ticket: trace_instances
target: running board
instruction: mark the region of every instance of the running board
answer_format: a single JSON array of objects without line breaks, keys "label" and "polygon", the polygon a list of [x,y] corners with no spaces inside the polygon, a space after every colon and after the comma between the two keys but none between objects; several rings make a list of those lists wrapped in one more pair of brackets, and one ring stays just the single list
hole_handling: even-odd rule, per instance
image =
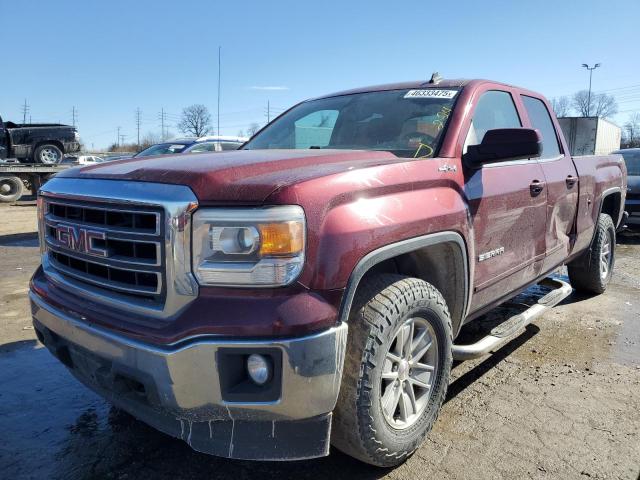
[{"label": "running board", "polygon": [[467,360],[477,358],[487,354],[509,342],[522,333],[522,330],[535,319],[548,310],[559,303],[572,293],[572,287],[567,283],[555,278],[548,277],[541,281],[539,285],[553,289],[541,298],[533,305],[523,312],[513,316],[504,322],[492,329],[490,334],[473,344],[469,345],[453,345],[452,351],[454,360]]}]

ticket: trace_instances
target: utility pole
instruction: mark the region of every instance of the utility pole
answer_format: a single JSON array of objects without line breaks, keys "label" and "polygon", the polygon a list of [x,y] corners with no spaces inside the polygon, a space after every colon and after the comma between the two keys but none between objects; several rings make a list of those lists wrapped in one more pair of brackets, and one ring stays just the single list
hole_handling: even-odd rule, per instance
[{"label": "utility pole", "polygon": [[116,146],[119,147],[120,145],[120,133],[121,127],[119,126],[117,127],[117,131]]},{"label": "utility pole", "polygon": [[30,107],[27,103],[27,102],[26,98],[24,101],[24,105],[22,106],[23,120],[23,124],[26,124],[26,119],[28,112],[29,114]]},{"label": "utility pole", "polygon": [[221,46],[219,46],[218,55],[218,78],[217,101],[217,135],[220,136],[220,102],[221,80]]},{"label": "utility pole", "polygon": [[76,127],[76,110],[75,106],[72,106],[72,123],[73,127]]},{"label": "utility pole", "polygon": [[160,113],[161,129],[161,140],[164,141],[165,139],[165,124],[166,112],[164,112],[164,108],[162,108]]},{"label": "utility pole", "polygon": [[121,134],[119,135],[120,139],[120,145],[124,145],[124,139],[125,139],[127,135],[125,134]]},{"label": "utility pole", "polygon": [[267,106],[267,123],[270,123],[270,102],[268,99]]},{"label": "utility pole", "polygon": [[589,67],[588,64],[582,64],[582,67],[586,68],[589,72],[589,87],[588,94],[587,115],[585,116],[589,117],[590,115],[590,108],[591,104],[590,101],[591,97],[592,81],[592,74],[595,69],[601,66],[601,64],[599,63],[595,63],[593,67]]},{"label": "utility pole", "polygon": [[137,137],[137,145],[139,148],[140,144],[140,133],[141,117],[141,113],[142,113],[139,107],[136,110],[136,117]]}]

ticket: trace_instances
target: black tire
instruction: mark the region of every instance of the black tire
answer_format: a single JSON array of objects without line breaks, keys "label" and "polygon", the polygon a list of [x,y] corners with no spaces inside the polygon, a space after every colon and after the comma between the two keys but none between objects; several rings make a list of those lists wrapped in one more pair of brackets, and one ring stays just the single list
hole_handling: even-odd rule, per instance
[{"label": "black tire", "polygon": [[[384,274],[368,278],[359,286],[350,315],[348,341],[340,393],[333,419],[332,443],[341,451],[362,461],[377,466],[388,467],[400,464],[420,446],[433,426],[445,397],[449,382],[452,359],[452,331],[450,314],[442,295],[431,285],[419,279],[390,274]],[[388,353],[394,344],[395,336],[406,321],[413,318],[426,322],[432,327],[437,348],[434,354],[438,361],[429,380],[432,387],[420,415],[415,410],[414,423],[400,430],[391,425],[383,412],[381,391],[383,387],[382,373]],[[400,384],[399,389],[404,392],[404,383]]]},{"label": "black tire", "polygon": [[57,146],[52,144],[44,144],[37,147],[34,152],[33,159],[34,163],[53,165],[57,164],[61,162],[63,158],[63,153],[61,149]]},{"label": "black tire", "polygon": [[[604,292],[612,276],[615,260],[616,233],[614,224],[611,218],[608,214],[600,214],[596,228],[595,236],[592,243],[591,249],[587,251],[579,258],[568,264],[568,272],[571,284],[576,290],[587,293],[596,294],[600,294]],[[601,267],[602,261],[602,255],[608,243],[609,249],[608,267],[605,275]]]},{"label": "black tire", "polygon": [[22,181],[19,177],[13,176],[0,176],[0,202],[8,203],[16,201],[22,197],[24,189],[24,185]]}]

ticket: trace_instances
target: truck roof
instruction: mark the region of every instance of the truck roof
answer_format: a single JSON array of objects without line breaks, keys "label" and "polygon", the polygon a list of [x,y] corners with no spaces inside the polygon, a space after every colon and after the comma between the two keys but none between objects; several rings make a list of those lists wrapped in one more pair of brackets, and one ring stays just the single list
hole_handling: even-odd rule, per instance
[{"label": "truck roof", "polygon": [[445,88],[464,87],[473,84],[489,83],[497,85],[501,85],[512,88],[519,88],[512,85],[485,79],[442,79],[436,83],[432,83],[428,80],[424,80],[403,82],[384,84],[358,88],[336,92],[331,94],[319,96],[315,98],[328,98],[343,95],[391,90],[427,88]]}]

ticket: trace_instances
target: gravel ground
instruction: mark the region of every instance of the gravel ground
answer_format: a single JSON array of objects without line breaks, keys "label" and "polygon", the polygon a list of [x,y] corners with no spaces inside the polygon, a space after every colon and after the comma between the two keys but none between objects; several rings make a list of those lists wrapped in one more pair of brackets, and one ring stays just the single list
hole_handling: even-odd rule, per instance
[{"label": "gravel ground", "polygon": [[[35,207],[27,202],[14,207],[0,206],[0,264],[3,272],[0,288],[0,478],[127,479],[234,478],[450,478],[454,479],[571,478],[640,479],[640,233],[620,235],[614,279],[606,294],[588,299],[574,294],[529,327],[524,334],[491,356],[455,365],[447,401],[428,441],[403,465],[395,469],[371,468],[333,450],[329,458],[295,463],[269,463],[230,461],[193,452],[184,442],[167,437],[113,408],[78,383],[36,340],[31,326],[27,297],[28,279],[38,264],[38,250],[35,232]],[[469,339],[540,294],[534,288],[464,330]]]}]

